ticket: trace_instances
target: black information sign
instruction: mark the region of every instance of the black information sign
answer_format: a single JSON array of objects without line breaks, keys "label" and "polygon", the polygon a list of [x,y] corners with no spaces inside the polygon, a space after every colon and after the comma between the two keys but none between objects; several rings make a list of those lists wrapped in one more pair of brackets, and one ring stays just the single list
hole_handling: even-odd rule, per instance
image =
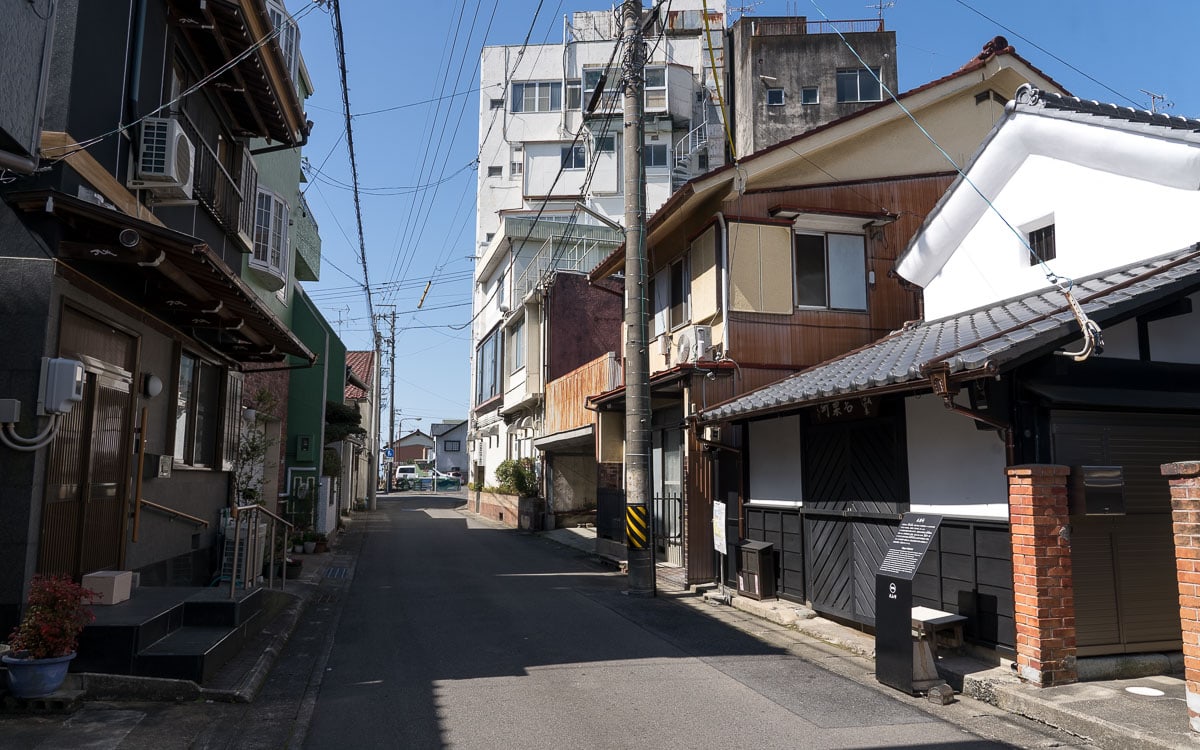
[{"label": "black information sign", "polygon": [[876,583],[876,678],[880,682],[908,693],[914,693],[912,622],[912,581],[936,533],[942,519],[936,515],[907,513],[904,517],[877,573]]},{"label": "black information sign", "polygon": [[887,575],[912,580],[939,527],[942,517],[934,515],[907,513],[903,518],[897,532],[890,545],[878,572]]}]

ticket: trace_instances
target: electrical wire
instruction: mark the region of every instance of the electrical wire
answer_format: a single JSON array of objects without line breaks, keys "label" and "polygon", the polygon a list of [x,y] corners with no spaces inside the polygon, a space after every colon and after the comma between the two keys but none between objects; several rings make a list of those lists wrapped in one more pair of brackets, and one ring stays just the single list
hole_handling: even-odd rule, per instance
[{"label": "electrical wire", "polygon": [[[252,55],[279,35],[285,27],[281,25],[274,28],[262,38],[256,41],[240,53],[183,91],[177,96],[133,121],[96,136],[69,144],[43,149],[45,151],[71,150],[51,159],[46,166],[40,167],[38,171],[44,171],[75,154],[90,148],[108,138],[135,127],[146,119],[154,116],[168,109],[205,86]],[[314,4],[304,8],[292,17],[292,21],[298,21],[320,5]],[[336,0],[332,3],[336,6]]]},{"label": "electrical wire", "polygon": [[[862,66],[866,69],[901,110],[935,148],[954,168],[961,178],[982,199],[989,209],[1010,231],[1027,251],[1033,261],[1045,271],[1047,281],[1063,293],[1084,337],[1083,348],[1077,352],[1064,352],[1076,361],[1085,361],[1103,342],[1101,328],[1090,319],[1072,296],[1073,281],[1054,272],[1040,255],[1033,250],[1024,234],[1016,229],[957,163],[921,124],[893,91],[884,83],[879,75],[865,61],[836,25],[830,25],[833,30]],[[809,0],[827,22],[829,18],[815,0]]]}]

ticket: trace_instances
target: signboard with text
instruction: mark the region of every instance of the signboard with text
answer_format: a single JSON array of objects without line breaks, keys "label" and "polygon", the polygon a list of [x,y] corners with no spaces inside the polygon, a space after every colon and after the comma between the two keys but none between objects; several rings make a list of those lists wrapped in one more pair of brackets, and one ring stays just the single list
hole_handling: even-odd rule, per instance
[{"label": "signboard with text", "polygon": [[912,636],[912,581],[940,526],[941,516],[906,512],[876,574],[875,622],[876,630],[876,678],[880,682],[910,694],[914,692],[914,652]]}]

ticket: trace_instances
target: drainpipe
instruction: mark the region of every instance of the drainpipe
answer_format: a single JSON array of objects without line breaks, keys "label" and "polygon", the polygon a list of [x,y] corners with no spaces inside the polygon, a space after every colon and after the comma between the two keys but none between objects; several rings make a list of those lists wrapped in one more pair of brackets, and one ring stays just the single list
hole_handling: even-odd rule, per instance
[{"label": "drainpipe", "polygon": [[131,42],[132,50],[132,56],[126,101],[127,111],[126,120],[131,123],[138,118],[139,96],[141,81],[143,51],[147,8],[147,0],[135,0],[135,20]]},{"label": "drainpipe", "polygon": [[721,286],[722,308],[722,358],[729,358],[729,300],[728,235],[727,226],[723,212],[717,211],[716,216],[719,228],[719,239],[721,247],[721,274],[722,282]]},{"label": "drainpipe", "polygon": [[999,421],[982,413],[960,405],[953,401],[953,395],[943,396],[946,408],[953,412],[967,417],[998,430],[1005,444],[1006,456],[1006,464],[1010,466],[1014,465],[1015,450],[1012,426]]}]

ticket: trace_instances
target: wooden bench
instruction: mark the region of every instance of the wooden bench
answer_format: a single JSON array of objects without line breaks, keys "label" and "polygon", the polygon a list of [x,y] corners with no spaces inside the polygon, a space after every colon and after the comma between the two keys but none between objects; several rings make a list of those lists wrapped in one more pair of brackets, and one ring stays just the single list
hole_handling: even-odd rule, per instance
[{"label": "wooden bench", "polygon": [[963,646],[963,626],[967,618],[963,616],[922,606],[916,606],[911,608],[911,616],[912,628],[921,640],[929,644],[931,655],[936,656],[939,634],[945,639],[947,648],[957,648]]}]

